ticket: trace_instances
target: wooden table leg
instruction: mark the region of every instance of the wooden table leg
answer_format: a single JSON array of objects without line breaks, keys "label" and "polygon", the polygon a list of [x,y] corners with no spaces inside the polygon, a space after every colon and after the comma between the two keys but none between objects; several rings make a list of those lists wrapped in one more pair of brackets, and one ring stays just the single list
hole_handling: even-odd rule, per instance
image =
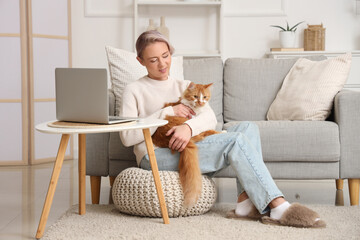
[{"label": "wooden table leg", "polygon": [[46,197],[42,212],[37,231],[36,236],[37,239],[41,238],[43,235],[48,217],[52,203],[54,194],[56,189],[57,183],[59,177],[63,162],[68,142],[70,135],[68,134],[63,134],[60,143],[56,159],[54,165],[53,170]]},{"label": "wooden table leg", "polygon": [[79,214],[82,215],[86,213],[86,209],[85,205],[86,201],[86,134],[80,134],[78,135],[79,145],[78,168],[79,182]]},{"label": "wooden table leg", "polygon": [[160,205],[162,215],[164,224],[169,224],[169,219],[167,209],[163,192],[160,179],[157,163],[156,158],[154,151],[153,143],[151,137],[150,130],[148,129],[143,129],[143,132],[149,158],[152,171],[154,179],[156,189]]}]

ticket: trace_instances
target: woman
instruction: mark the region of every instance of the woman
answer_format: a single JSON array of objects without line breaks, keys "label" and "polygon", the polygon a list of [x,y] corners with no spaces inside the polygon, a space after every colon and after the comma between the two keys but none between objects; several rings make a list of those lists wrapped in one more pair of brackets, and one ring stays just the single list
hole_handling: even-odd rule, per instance
[{"label": "woman", "polygon": [[[291,204],[287,202],[272,178],[263,161],[259,133],[257,126],[250,122],[244,122],[229,128],[225,134],[212,135],[197,143],[200,168],[203,174],[211,175],[230,165],[236,173],[238,196],[236,209],[228,214],[228,217],[261,220],[265,223],[301,227],[325,227],[324,223],[315,212],[299,204]],[[171,65],[171,57],[174,50],[166,38],[156,31],[148,31],[141,34],[136,42],[137,58],[141,65],[146,67],[148,74],[125,88],[123,95],[123,102],[120,114],[127,117],[154,118],[162,119],[167,115],[174,115],[188,118],[185,124],[172,128],[166,135],[172,135],[168,148],[159,148],[155,149],[159,170],[178,170],[179,154],[172,154],[170,149],[180,152],[184,149],[191,137],[209,129],[215,129],[216,123],[216,117],[211,108],[191,118],[195,114],[193,110],[183,104],[162,108],[166,102],[176,102],[190,83],[188,80],[177,80],[168,75]],[[125,146],[134,146],[134,150],[138,164],[141,168],[150,170],[150,164],[141,130],[120,131],[121,140]],[[156,129],[151,129],[152,135]]]}]

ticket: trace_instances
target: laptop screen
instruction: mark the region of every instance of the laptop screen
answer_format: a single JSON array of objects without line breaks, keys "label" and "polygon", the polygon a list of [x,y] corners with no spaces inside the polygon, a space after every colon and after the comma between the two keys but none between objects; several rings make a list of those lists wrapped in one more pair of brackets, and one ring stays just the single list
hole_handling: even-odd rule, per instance
[{"label": "laptop screen", "polygon": [[109,110],[108,101],[107,73],[106,69],[67,68],[55,68],[56,106],[56,114],[57,120],[62,121],[84,122],[91,123],[108,123],[108,112]]}]

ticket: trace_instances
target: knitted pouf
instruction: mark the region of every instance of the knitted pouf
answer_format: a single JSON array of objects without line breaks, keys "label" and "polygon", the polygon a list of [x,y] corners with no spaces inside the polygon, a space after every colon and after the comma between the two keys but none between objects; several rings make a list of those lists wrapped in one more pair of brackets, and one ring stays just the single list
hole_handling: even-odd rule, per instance
[{"label": "knitted pouf", "polygon": [[[121,212],[133,215],[152,217],[161,217],[161,211],[153,178],[152,172],[138,168],[128,168],[121,172],[115,179],[112,189],[112,196],[115,207]],[[212,179],[206,176],[202,176],[202,191],[201,196],[197,202],[196,205],[191,208],[184,208],[183,203],[183,194],[178,172],[170,171],[159,171],[161,182],[169,217],[189,216],[202,214],[210,210],[216,200],[216,191],[215,184]]]}]

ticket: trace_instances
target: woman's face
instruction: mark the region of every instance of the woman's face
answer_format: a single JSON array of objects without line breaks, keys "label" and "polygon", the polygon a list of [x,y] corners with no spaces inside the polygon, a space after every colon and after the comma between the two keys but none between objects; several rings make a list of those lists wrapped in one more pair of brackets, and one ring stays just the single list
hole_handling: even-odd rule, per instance
[{"label": "woman's face", "polygon": [[142,57],[142,58],[137,57],[138,60],[141,64],[147,68],[148,74],[149,77],[156,80],[167,80],[168,78],[170,68],[171,64],[171,55],[168,48],[167,44],[163,42],[154,42],[146,47],[143,52]]}]

